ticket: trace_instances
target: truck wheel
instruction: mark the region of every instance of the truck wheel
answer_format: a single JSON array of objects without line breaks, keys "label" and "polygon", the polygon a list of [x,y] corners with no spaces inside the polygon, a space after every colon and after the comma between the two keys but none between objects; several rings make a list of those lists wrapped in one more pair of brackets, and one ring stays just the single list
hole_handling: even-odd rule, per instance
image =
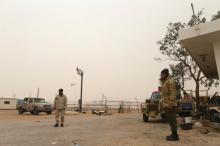
[{"label": "truck wheel", "polygon": [[36,115],[40,114],[39,113],[38,109],[36,108],[34,108],[33,114]]},{"label": "truck wheel", "polygon": [[24,111],[22,107],[21,106],[18,110],[19,115],[20,114],[23,114]]},{"label": "truck wheel", "polygon": [[147,114],[143,114],[143,120],[144,122],[148,122],[149,117],[147,116],[145,115]]},{"label": "truck wheel", "polygon": [[165,114],[161,114],[162,119],[166,119],[166,118]]},{"label": "truck wheel", "polygon": [[46,115],[49,115],[53,112],[51,111],[50,111],[46,113],[48,114]]},{"label": "truck wheel", "polygon": [[215,114],[218,112],[215,111],[211,111],[210,114],[210,122],[215,122],[216,118],[215,119]]}]

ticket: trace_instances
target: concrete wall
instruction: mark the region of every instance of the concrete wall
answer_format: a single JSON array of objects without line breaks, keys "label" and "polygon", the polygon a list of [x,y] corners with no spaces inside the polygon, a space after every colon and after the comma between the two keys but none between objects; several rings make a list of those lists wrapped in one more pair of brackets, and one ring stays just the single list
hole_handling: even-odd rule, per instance
[{"label": "concrete wall", "polygon": [[0,109],[16,109],[17,99],[11,98],[0,98]]},{"label": "concrete wall", "polygon": [[[200,36],[207,35],[211,33],[214,33],[219,31],[220,30],[219,25],[220,27],[220,19],[217,19],[217,20],[205,23],[200,24],[198,25],[194,25],[193,27],[186,29],[180,30],[179,33],[179,37],[181,41],[185,40],[198,37]],[[218,39],[220,38],[215,38]]]}]

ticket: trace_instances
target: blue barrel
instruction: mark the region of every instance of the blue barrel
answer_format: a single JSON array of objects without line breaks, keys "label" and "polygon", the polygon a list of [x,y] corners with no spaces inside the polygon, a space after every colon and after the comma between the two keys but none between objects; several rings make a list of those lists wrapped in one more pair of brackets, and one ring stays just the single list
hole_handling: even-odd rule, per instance
[{"label": "blue barrel", "polygon": [[192,103],[182,103],[182,110],[185,111],[189,111],[193,110],[193,106]]}]

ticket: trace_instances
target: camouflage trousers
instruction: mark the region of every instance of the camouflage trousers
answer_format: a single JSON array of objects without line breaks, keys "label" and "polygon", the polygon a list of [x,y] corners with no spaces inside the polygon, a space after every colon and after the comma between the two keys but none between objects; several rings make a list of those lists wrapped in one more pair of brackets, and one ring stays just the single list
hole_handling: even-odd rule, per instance
[{"label": "camouflage trousers", "polygon": [[167,120],[170,126],[172,132],[173,131],[177,131],[177,123],[176,116],[177,112],[176,108],[171,108],[173,109],[166,109],[165,111]]},{"label": "camouflage trousers", "polygon": [[55,116],[56,124],[59,124],[59,118],[61,115],[61,124],[65,123],[64,122],[64,120],[65,110],[61,109],[56,109],[55,112]]}]

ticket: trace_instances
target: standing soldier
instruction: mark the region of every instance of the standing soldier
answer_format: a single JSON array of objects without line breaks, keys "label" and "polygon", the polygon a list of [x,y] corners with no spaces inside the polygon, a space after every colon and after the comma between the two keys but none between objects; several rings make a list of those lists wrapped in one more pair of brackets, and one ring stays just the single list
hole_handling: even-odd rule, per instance
[{"label": "standing soldier", "polygon": [[64,119],[65,109],[67,106],[67,98],[63,93],[63,89],[59,89],[59,94],[55,97],[54,104],[55,115],[56,125],[55,123],[54,127],[58,127],[59,125],[59,116],[61,113],[61,125],[59,126],[64,127]]},{"label": "standing soldier", "polygon": [[161,79],[160,77],[161,85],[161,96],[163,101],[162,103],[162,107],[164,110],[166,114],[167,119],[171,129],[172,133],[171,135],[166,137],[166,140],[171,141],[178,141],[179,139],[179,137],[177,133],[177,125],[176,116],[177,112],[176,97],[176,88],[175,81],[172,79],[171,78],[169,74],[169,70],[167,69],[163,69],[161,72]]}]

